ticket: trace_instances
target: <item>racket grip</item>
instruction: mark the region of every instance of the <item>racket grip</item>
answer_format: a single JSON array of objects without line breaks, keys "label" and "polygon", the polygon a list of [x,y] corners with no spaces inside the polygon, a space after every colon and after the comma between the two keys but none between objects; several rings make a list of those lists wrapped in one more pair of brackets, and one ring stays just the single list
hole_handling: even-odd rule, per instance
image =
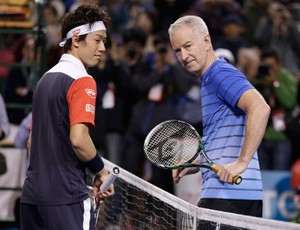
[{"label": "racket grip", "polygon": [[[235,185],[239,185],[242,181],[242,177],[239,175],[235,176],[232,178],[232,183],[237,184]],[[213,171],[217,173],[222,167],[222,166],[214,164],[211,166]]]},{"label": "racket grip", "polygon": [[110,186],[114,181],[117,177],[120,171],[119,167],[113,167],[110,171],[110,173],[105,181],[101,184],[100,189],[101,192],[103,192],[107,191]]}]

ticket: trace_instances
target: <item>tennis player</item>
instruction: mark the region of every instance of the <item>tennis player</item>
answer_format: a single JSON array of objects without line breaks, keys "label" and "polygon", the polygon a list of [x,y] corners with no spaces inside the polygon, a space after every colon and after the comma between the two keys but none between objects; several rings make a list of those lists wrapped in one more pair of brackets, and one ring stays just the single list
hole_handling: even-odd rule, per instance
[{"label": "tennis player", "polygon": [[[183,16],[171,24],[168,31],[171,43],[179,61],[188,71],[200,78],[202,83],[201,94],[202,100],[203,134],[202,142],[207,154],[216,164],[223,165],[222,169],[217,174],[210,170],[201,169],[203,182],[201,196],[198,206],[206,208],[254,216],[262,217],[262,181],[257,154],[257,150],[264,134],[270,112],[270,108],[261,95],[249,82],[241,72],[222,58],[218,58],[214,53],[208,29],[204,21],[199,16]],[[196,172],[191,169],[173,170],[173,177],[175,184],[186,174]],[[240,175],[244,178],[240,185],[231,184],[233,176]],[[205,162],[204,158],[199,160]]]},{"label": "tennis player", "polygon": [[105,50],[105,42],[107,37],[106,28],[111,22],[110,16],[96,5],[84,4],[65,16],[62,22],[61,34],[64,39],[60,44],[65,52],[57,64],[42,76],[34,92],[32,115],[32,125],[28,145],[30,156],[30,162],[21,197],[21,230],[49,229],[58,230],[68,229],[77,230],[88,229],[93,230],[95,222],[90,200],[88,196],[86,182],[86,168],[96,175],[94,183],[94,193],[102,199],[115,193],[113,185],[105,194],[98,192],[101,184],[106,180],[108,173],[104,168],[104,164],[89,135],[89,129],[94,126],[96,91],[96,84],[93,78],[87,72],[87,68],[98,64]]}]

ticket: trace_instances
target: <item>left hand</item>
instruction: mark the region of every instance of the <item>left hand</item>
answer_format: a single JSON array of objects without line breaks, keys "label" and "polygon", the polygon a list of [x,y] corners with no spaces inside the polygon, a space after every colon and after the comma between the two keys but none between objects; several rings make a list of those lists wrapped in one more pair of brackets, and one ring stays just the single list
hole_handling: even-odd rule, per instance
[{"label": "left hand", "polygon": [[[183,176],[197,173],[200,171],[200,168],[196,167],[192,168],[188,168],[178,169],[173,169],[172,172],[173,181],[176,185],[178,183]],[[198,155],[196,159],[191,163],[195,164],[200,164],[200,155]]]}]

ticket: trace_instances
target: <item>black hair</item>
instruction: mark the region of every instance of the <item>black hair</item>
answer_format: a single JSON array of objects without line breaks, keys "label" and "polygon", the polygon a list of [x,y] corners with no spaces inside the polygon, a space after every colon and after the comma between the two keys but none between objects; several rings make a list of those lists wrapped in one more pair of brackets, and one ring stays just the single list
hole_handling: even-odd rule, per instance
[{"label": "black hair", "polygon": [[[68,32],[72,29],[78,26],[83,25],[88,23],[92,24],[95,22],[99,21],[103,21],[104,25],[108,28],[109,27],[111,27],[111,19],[109,15],[103,10],[98,6],[94,4],[82,4],[77,8],[73,11],[66,14],[62,20],[61,27],[61,38],[65,38]],[[65,52],[71,49],[71,39],[70,39],[65,43],[64,48]],[[79,41],[84,40],[87,35],[87,34],[83,35],[79,35]]]},{"label": "black hair", "polygon": [[280,59],[278,54],[276,50],[272,48],[265,48],[267,49],[263,49],[260,56],[262,61],[263,59],[267,58],[273,58],[278,62],[280,62]]}]

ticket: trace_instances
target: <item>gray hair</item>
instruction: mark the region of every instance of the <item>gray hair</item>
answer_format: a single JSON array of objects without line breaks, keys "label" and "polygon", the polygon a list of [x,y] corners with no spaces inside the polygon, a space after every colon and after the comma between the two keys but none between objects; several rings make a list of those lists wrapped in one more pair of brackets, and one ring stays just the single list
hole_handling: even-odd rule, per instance
[{"label": "gray hair", "polygon": [[176,20],[173,24],[171,24],[168,30],[168,33],[169,35],[175,31],[176,29],[188,26],[192,28],[192,30],[202,36],[205,36],[209,34],[208,28],[206,24],[201,17],[192,15],[188,15],[186,16],[180,17],[180,18]]}]

